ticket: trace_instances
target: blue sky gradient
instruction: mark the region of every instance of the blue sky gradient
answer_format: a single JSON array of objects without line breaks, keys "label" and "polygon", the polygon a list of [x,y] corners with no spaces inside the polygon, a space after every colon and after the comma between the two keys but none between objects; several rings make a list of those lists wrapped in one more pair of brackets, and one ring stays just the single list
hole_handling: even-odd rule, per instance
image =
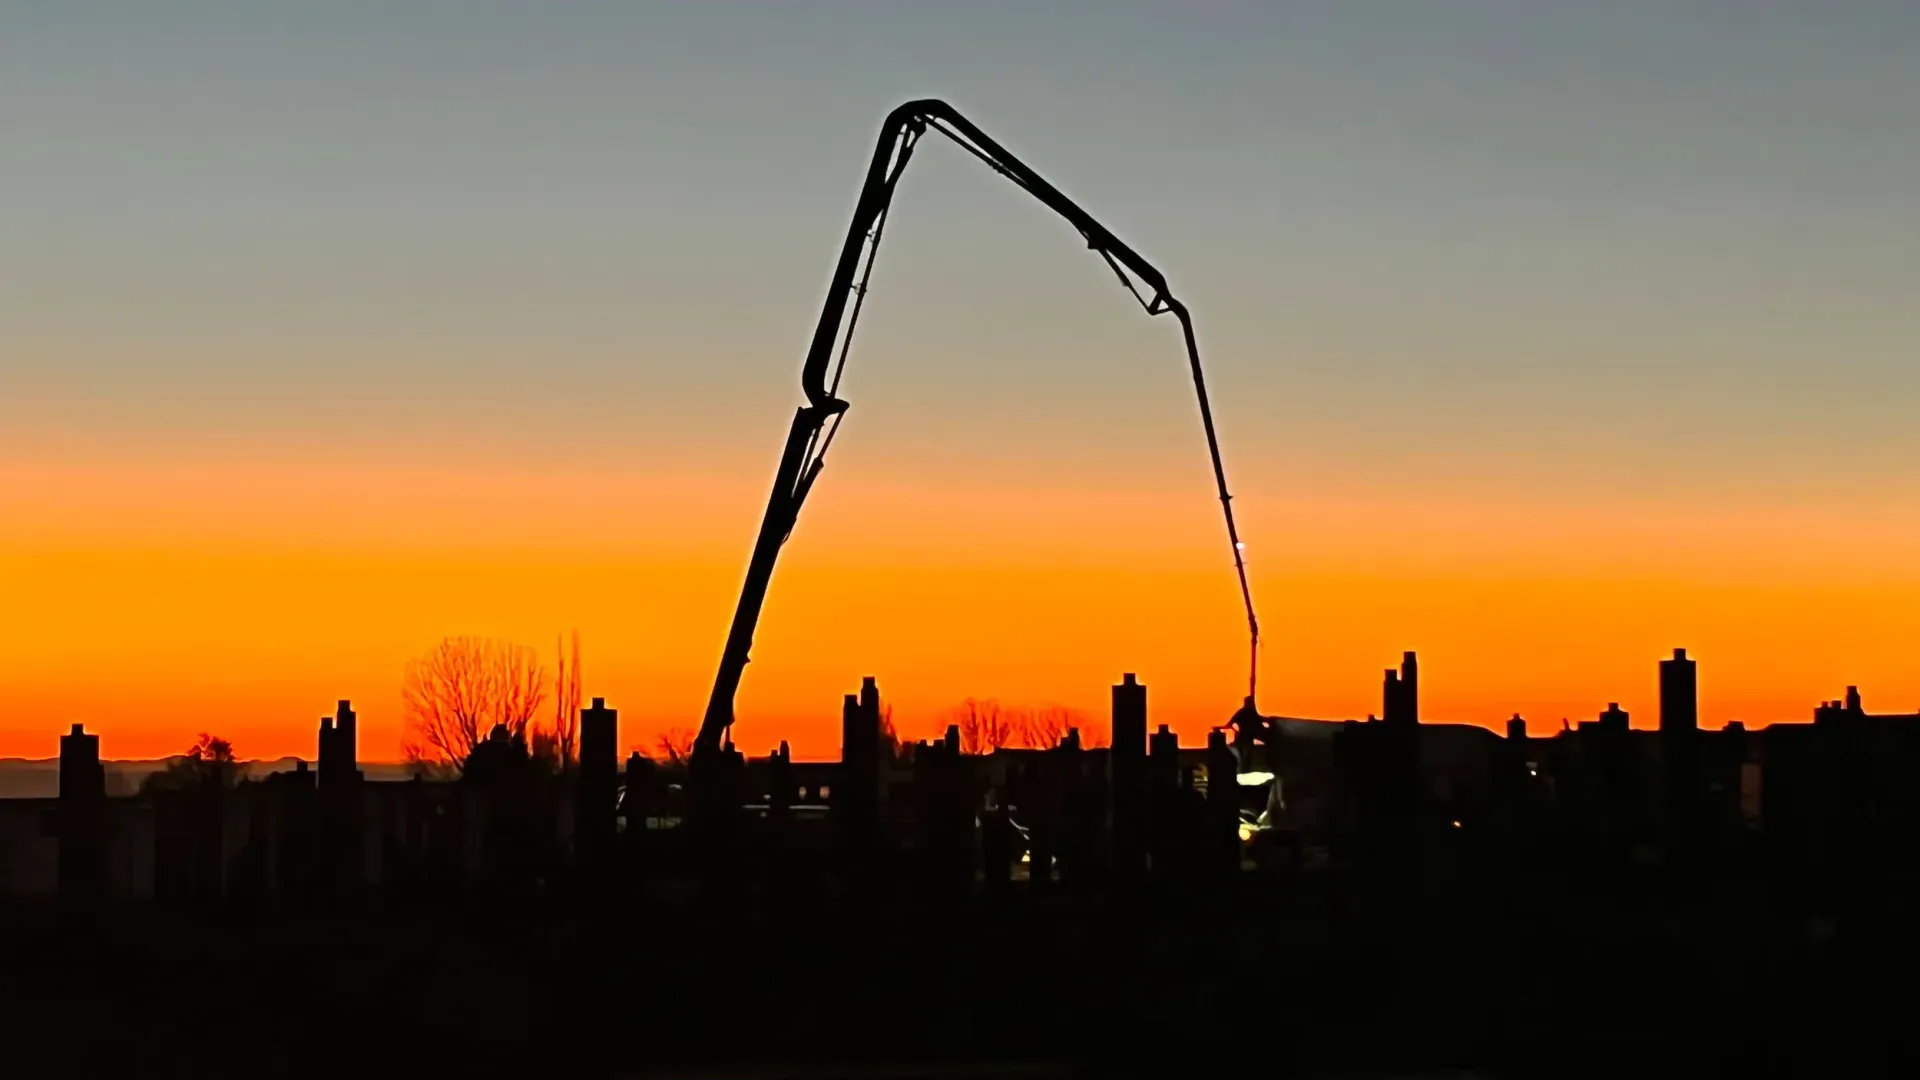
[{"label": "blue sky gradient", "polygon": [[[878,119],[896,101],[947,96],[1158,262],[1197,311],[1235,466],[1248,483],[1419,484],[1533,492],[1667,490],[1771,501],[1811,491],[1913,499],[1919,474],[1920,206],[1920,9],[1901,3],[645,4],[229,3],[19,5],[0,15],[0,176],[0,453],[35,455],[273,452],[611,461],[766,459],[794,390],[794,374]],[[860,452],[903,469],[1026,470],[1037,460],[1202,483],[1171,328],[1145,323],[1066,230],[968,159],[931,147],[905,187],[848,388]]]}]

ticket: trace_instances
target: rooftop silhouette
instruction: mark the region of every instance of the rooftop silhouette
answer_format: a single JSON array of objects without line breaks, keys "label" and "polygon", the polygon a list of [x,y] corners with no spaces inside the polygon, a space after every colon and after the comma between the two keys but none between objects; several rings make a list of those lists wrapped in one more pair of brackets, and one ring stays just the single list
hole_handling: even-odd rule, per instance
[{"label": "rooftop silhouette", "polygon": [[[581,709],[578,759],[555,764],[497,725],[454,776],[383,781],[358,768],[354,706],[344,700],[319,728],[317,760],[258,779],[198,780],[109,797],[102,782],[101,737],[78,727],[61,736],[58,798],[0,801],[0,885],[11,902],[57,914],[72,946],[46,963],[95,965],[88,947],[151,951],[178,933],[136,911],[212,924],[237,948],[276,927],[328,925],[366,935],[453,934],[469,951],[434,961],[489,985],[531,961],[497,951],[530,949],[583,1000],[619,1013],[653,964],[712,964],[801,993],[821,980],[932,983],[982,964],[989,999],[1026,1002],[1012,971],[1074,1001],[1096,979],[1168,978],[1114,933],[1185,942],[1222,918],[1241,925],[1246,952],[1221,957],[1219,979],[1258,961],[1349,966],[1390,943],[1410,957],[1445,954],[1466,924],[1502,979],[1555,967],[1555,957],[1527,955],[1527,934],[1577,941],[1644,932],[1649,910],[1677,917],[1710,900],[1713,912],[1683,940],[1700,949],[1738,925],[1767,956],[1839,927],[1883,926],[1885,905],[1909,902],[1920,816],[1908,779],[1920,764],[1920,715],[1869,714],[1857,687],[1812,709],[1809,723],[1704,731],[1695,726],[1696,661],[1680,651],[1660,662],[1661,723],[1641,730],[1616,706],[1543,738],[1514,716],[1505,731],[1420,720],[1418,658],[1410,651],[1384,678],[1379,720],[1320,722],[1242,715],[1193,746],[1151,720],[1150,687],[1130,673],[1112,686],[1111,747],[1089,747],[1075,728],[1047,746],[964,752],[958,724],[930,742],[887,738],[880,684],[868,677],[843,702],[843,754],[832,762],[796,761],[785,747],[676,760],[620,755],[619,711],[598,697]],[[1105,1052],[1091,1028],[994,1028],[997,1006],[977,1014],[961,1044],[1093,1059]],[[741,1054],[863,1057],[895,1043],[828,1035],[846,1030],[822,1016],[819,1032],[739,1035]],[[656,1044],[623,1042],[610,1019],[570,1050],[603,1061],[631,1051],[665,1060],[693,1051],[662,1028]],[[1507,999],[1417,1025],[1423,1047],[1449,1046],[1522,1005]],[[926,938],[925,972],[867,955],[872,934]],[[362,996],[371,986],[318,956],[303,965],[317,992]],[[1301,1060],[1358,1053],[1312,1025],[1292,1031]],[[1153,1019],[1156,1046],[1212,1037],[1174,1012]],[[1093,934],[1072,958],[1038,942],[1065,917]],[[1639,1036],[1677,1040],[1708,1055],[1730,1049],[1656,1018]],[[505,930],[490,913],[539,912],[548,945]],[[1556,1046],[1586,1046],[1610,1027],[1554,1020]],[[1299,952],[1298,935],[1332,935],[1354,954]],[[1528,921],[1465,910],[1493,898]],[[1602,966],[1582,994],[1630,976]],[[726,978],[696,991],[732,1000]]]}]

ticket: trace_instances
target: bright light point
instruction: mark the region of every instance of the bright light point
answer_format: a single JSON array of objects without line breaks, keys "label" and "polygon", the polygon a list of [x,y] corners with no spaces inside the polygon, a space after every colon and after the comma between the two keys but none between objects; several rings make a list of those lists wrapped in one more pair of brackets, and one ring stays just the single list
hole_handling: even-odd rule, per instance
[{"label": "bright light point", "polygon": [[1456,829],[1462,827],[1462,823],[1458,820],[1454,820],[1451,824]]},{"label": "bright light point", "polygon": [[1244,551],[1246,546],[1244,542],[1235,542],[1236,550],[1240,550]]}]

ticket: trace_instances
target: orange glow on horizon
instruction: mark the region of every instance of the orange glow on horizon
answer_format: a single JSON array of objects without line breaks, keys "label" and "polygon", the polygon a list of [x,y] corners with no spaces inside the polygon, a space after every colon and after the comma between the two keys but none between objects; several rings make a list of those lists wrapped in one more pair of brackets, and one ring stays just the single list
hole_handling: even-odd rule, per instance
[{"label": "orange glow on horizon", "polygon": [[[551,652],[556,634],[578,628],[585,653],[586,692],[621,710],[623,747],[649,746],[661,729],[698,723],[733,603],[759,498],[737,481],[719,496],[698,476],[370,469],[289,470],[266,466],[209,470],[0,468],[0,588],[9,613],[0,628],[0,756],[50,757],[66,724],[83,720],[116,759],[178,753],[203,729],[230,737],[245,757],[313,756],[316,720],[345,697],[361,712],[363,757],[394,760],[401,740],[399,686],[404,663],[450,633],[495,635]],[[1424,720],[1494,724],[1519,711],[1542,735],[1620,701],[1639,725],[1654,723],[1656,661],[1678,645],[1700,660],[1703,722],[1806,720],[1816,702],[1859,684],[1872,711],[1920,708],[1920,675],[1906,654],[1920,631],[1920,579],[1901,552],[1914,524],[1779,511],[1594,506],[1547,513],[1502,498],[1321,492],[1268,501],[1241,499],[1265,637],[1261,705],[1267,712],[1341,719],[1379,712],[1379,674],[1409,648],[1422,657]],[[1223,537],[1203,490],[1039,493],[998,485],[930,488],[854,471],[815,497],[778,571],[739,701],[738,742],[757,755],[785,737],[804,758],[836,755],[839,696],[875,674],[906,736],[933,735],[947,709],[969,695],[1025,706],[1064,704],[1104,719],[1108,686],[1129,670],[1149,685],[1152,716],[1193,740],[1232,712],[1245,688],[1245,631]]]}]

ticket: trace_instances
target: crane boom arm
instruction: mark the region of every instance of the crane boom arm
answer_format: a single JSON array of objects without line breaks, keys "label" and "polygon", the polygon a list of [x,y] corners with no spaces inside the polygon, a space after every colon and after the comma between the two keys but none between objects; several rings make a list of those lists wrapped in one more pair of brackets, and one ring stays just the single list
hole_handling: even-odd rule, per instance
[{"label": "crane boom arm", "polygon": [[1169,291],[1164,275],[1052,185],[942,100],[922,99],[895,108],[883,124],[805,361],[801,381],[806,403],[798,409],[790,427],[695,748],[697,753],[717,751],[733,721],[733,702],[748,659],[754,633],[778,555],[821,468],[848,403],[835,396],[898,181],[919,139],[931,128],[942,133],[1067,220],[1101,256],[1150,315],[1172,313],[1180,323],[1245,608],[1250,637],[1249,705],[1257,683],[1258,629],[1190,313]]}]

